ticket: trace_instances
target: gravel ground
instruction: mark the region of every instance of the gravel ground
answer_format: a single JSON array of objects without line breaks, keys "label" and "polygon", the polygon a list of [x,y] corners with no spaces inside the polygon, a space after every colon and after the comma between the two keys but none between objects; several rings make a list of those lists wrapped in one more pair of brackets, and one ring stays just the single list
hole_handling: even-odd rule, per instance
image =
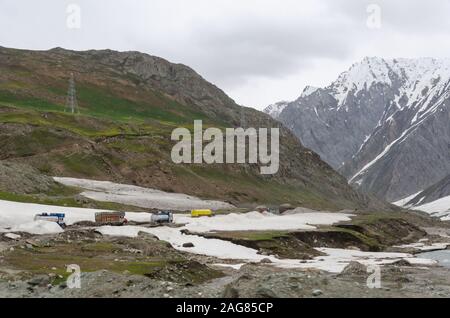
[{"label": "gravel ground", "polygon": [[[364,265],[352,263],[339,275],[311,269],[280,269],[263,262],[246,264],[238,270],[214,265],[218,263],[234,263],[226,260],[180,252],[151,236],[141,236],[137,238],[116,238],[104,237],[92,230],[79,229],[56,235],[36,236],[24,235],[18,242],[1,237],[0,242],[0,297],[67,298],[103,297],[124,298],[134,297],[157,298],[184,298],[221,297],[232,298],[243,297],[268,298],[285,297],[289,298],[324,297],[330,298],[337,297],[450,297],[450,270],[439,266],[420,267],[411,265],[404,261],[382,267],[380,276],[381,288],[370,289],[367,284],[369,275]],[[54,257],[54,253],[58,253],[57,261],[59,270],[64,268],[61,258],[71,261],[73,256],[86,263],[91,257],[94,262],[102,261],[101,265],[118,264],[122,261],[133,262],[163,258],[167,263],[157,275],[134,274],[126,270],[107,270],[99,269],[81,273],[81,289],[71,289],[67,287],[66,277],[61,277],[55,284],[55,273],[49,264],[43,264],[46,271],[37,272],[23,264],[35,262],[30,256],[38,258],[44,255]],[[181,260],[186,265],[174,268],[169,260]],[[193,270],[206,273],[206,277],[192,277]],[[11,264],[11,259],[17,261]]]},{"label": "gravel ground", "polygon": [[183,285],[171,282],[155,280],[140,276],[124,275],[103,271],[81,274],[81,289],[68,289],[65,284],[48,288],[48,278],[39,276],[28,281],[6,282],[0,282],[0,297],[51,297],[76,298],[80,297],[163,298],[187,298],[220,297],[234,298],[241,297],[272,298],[284,297],[291,298],[318,297],[351,297],[406,297],[410,298],[421,297],[450,297],[450,271],[439,267],[428,270],[395,266],[389,266],[384,268],[381,276],[382,280],[381,289],[368,289],[366,282],[368,274],[357,273],[348,275],[331,275],[323,272],[291,270],[278,270],[264,265],[247,265],[238,271],[230,271],[227,276],[213,280],[197,286]]}]

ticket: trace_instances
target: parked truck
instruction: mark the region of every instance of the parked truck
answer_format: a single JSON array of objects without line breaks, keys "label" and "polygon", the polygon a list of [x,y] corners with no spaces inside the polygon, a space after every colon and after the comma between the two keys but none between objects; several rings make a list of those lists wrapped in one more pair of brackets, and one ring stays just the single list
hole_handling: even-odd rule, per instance
[{"label": "parked truck", "polygon": [[168,211],[160,211],[151,215],[151,222],[157,224],[168,224],[173,223],[173,213]]},{"label": "parked truck", "polygon": [[99,225],[104,225],[121,226],[127,223],[128,221],[125,217],[125,212],[100,212],[95,214],[95,222]]},{"label": "parked truck", "polygon": [[65,221],[65,214],[63,213],[41,213],[43,214],[39,214],[35,215],[34,220],[35,221],[45,221],[57,223],[59,225],[63,228],[67,227],[66,226]]}]

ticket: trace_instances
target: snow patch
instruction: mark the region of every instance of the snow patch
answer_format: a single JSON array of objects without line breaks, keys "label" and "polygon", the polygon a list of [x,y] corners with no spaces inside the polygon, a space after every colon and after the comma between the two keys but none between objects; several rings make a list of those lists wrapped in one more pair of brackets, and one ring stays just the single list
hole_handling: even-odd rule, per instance
[{"label": "snow patch", "polygon": [[169,193],[158,190],[130,185],[120,184],[104,181],[99,181],[83,179],[67,178],[54,177],[55,181],[68,186],[78,187],[87,190],[80,194],[86,197],[97,201],[112,202],[146,208],[180,211],[185,211],[193,209],[213,209],[211,210],[235,208],[234,206],[225,202],[209,200],[203,200],[196,197],[178,193]]},{"label": "snow patch", "polygon": [[[68,226],[78,222],[85,221],[95,222],[95,212],[103,212],[106,210],[89,209],[66,207],[54,206],[26,203],[13,202],[0,200],[0,232],[27,232],[33,234],[47,234],[58,233],[61,228],[55,223],[44,221],[38,221],[34,222],[34,215],[42,213],[65,213],[66,216],[65,221]],[[126,214],[126,218],[131,221],[140,222],[149,222],[151,215],[148,213],[136,213],[128,212]],[[57,232],[57,227],[59,228]]]},{"label": "snow patch", "polygon": [[401,245],[394,246],[394,247],[399,248],[412,248],[421,251],[426,251],[443,250],[450,246],[450,243],[434,243],[430,245],[427,245],[422,242],[417,242],[419,243],[416,243]]},{"label": "snow patch", "polygon": [[5,233],[3,236],[12,240],[17,240],[21,238],[21,236],[17,234],[11,233]]},{"label": "snow patch", "polygon": [[192,232],[197,232],[204,233],[218,231],[245,231],[268,230],[312,230],[317,228],[313,225],[330,225],[344,221],[350,221],[351,214],[315,212],[305,213],[299,213],[284,215],[276,215],[269,213],[249,212],[251,213],[237,214],[218,215],[212,218],[202,218],[194,219],[189,216],[183,215],[174,215],[174,222],[178,224],[186,224],[185,228]]},{"label": "snow patch", "polygon": [[314,93],[318,90],[320,89],[318,87],[310,86],[306,86],[303,91],[301,95],[302,98],[307,97]]},{"label": "snow patch", "polygon": [[396,205],[400,207],[406,207],[407,202],[408,203],[416,197],[421,193],[424,191],[422,190],[414,194],[400,200],[392,203],[392,204]]},{"label": "snow patch", "polygon": [[57,223],[51,222],[43,221],[39,220],[41,221],[34,221],[26,223],[21,224],[13,227],[9,230],[12,232],[24,232],[37,235],[50,234],[55,234],[64,232],[64,231]]}]

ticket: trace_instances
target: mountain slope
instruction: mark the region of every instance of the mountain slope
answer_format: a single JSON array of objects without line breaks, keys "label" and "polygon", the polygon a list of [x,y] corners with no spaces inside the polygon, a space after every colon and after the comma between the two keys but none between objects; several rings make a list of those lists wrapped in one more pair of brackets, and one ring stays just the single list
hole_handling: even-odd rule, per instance
[{"label": "mountain slope", "polygon": [[439,217],[445,219],[449,219],[450,211],[450,175],[447,177],[421,192],[399,201],[394,204],[411,209],[424,211],[429,213],[434,216]]},{"label": "mountain slope", "polygon": [[[194,119],[203,119],[206,125],[223,128],[240,126],[242,116],[247,119],[245,125],[251,127],[280,127],[278,123],[268,116],[253,109],[240,107],[218,88],[209,83],[187,66],[172,63],[160,58],[137,52],[94,51],[76,52],[57,48],[49,51],[29,51],[0,48],[0,55],[0,159],[28,164],[48,175],[79,177],[136,184],[142,186],[247,204],[259,202],[270,204],[286,202],[320,208],[338,209],[347,208],[390,208],[386,204],[356,193],[347,185],[346,180],[335,172],[314,153],[300,144],[293,134],[281,126],[280,169],[275,176],[260,176],[258,165],[175,165],[170,158],[170,151],[173,144],[170,140],[171,131],[180,125],[191,129]],[[81,115],[62,113],[70,73],[74,73]]]},{"label": "mountain slope", "polygon": [[314,150],[327,162],[346,176],[352,184],[365,192],[370,192],[388,200],[394,201],[417,192],[437,182],[450,172],[450,124],[450,59],[396,59],[366,58],[340,75],[338,79],[326,88],[314,90],[287,105],[277,118],[291,129],[301,140],[304,145]]},{"label": "mountain slope", "polygon": [[[433,202],[441,198],[445,197],[450,196],[450,175],[439,182],[421,192],[417,196],[406,203],[408,205],[421,205]],[[450,209],[450,204],[449,207]]]}]

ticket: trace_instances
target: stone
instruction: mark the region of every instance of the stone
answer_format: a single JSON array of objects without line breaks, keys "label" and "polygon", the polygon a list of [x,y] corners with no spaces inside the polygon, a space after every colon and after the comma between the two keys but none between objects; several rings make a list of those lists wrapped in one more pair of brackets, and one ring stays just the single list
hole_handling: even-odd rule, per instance
[{"label": "stone", "polygon": [[48,286],[46,285],[50,284],[50,277],[47,275],[40,275],[31,279],[27,282],[29,285],[33,287],[38,286]]},{"label": "stone", "polygon": [[196,246],[192,243],[186,243],[182,245],[184,248],[192,248]]},{"label": "stone", "polygon": [[393,265],[396,266],[409,266],[407,267],[411,266],[411,263],[404,259],[402,259],[395,262],[391,264]]},{"label": "stone", "polygon": [[353,261],[349,263],[339,275],[339,276],[358,275],[366,275],[367,273],[367,267],[359,262]]},{"label": "stone", "polygon": [[269,264],[273,263],[269,258],[265,258],[261,260],[260,263],[265,264]]}]

